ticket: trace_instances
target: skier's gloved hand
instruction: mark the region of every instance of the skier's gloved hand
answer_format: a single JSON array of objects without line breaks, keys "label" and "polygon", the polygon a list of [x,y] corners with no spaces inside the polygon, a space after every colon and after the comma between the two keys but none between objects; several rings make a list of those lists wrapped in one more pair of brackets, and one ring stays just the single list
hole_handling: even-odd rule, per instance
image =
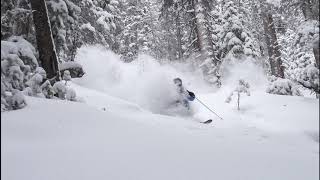
[{"label": "skier's gloved hand", "polygon": [[187,90],[188,94],[189,94],[188,99],[189,101],[193,101],[195,98],[195,94],[192,92]]}]

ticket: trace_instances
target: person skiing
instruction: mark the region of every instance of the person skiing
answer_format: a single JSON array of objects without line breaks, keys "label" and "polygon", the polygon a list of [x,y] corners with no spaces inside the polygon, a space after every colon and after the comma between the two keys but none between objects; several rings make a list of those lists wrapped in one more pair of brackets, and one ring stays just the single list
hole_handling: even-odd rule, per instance
[{"label": "person skiing", "polygon": [[[177,78],[173,79],[173,81],[176,86],[176,89],[178,94],[178,98],[177,99],[174,103],[177,107],[178,104],[180,104],[187,109],[187,115],[192,115],[193,113],[192,109],[191,111],[190,108],[189,101],[194,101],[192,100],[196,99],[196,98],[194,93],[185,89],[180,78]],[[208,124],[212,122],[212,119],[209,119],[205,121],[200,121],[201,123]],[[207,106],[200,101],[201,104],[208,108]],[[214,113],[211,109],[208,110],[212,111]],[[197,100],[199,101],[198,98]]]},{"label": "person skiing", "polygon": [[176,86],[176,89],[179,96],[175,103],[177,104],[181,104],[189,110],[190,108],[189,101],[193,101],[195,98],[195,94],[193,92],[186,90],[182,84],[182,80],[179,78],[175,78],[173,81]]}]

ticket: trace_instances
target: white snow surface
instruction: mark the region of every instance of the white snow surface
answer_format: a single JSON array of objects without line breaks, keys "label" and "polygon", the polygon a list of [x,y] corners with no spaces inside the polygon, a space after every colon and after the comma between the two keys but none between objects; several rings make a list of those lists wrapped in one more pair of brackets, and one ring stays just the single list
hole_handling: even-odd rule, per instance
[{"label": "white snow surface", "polygon": [[273,5],[277,7],[280,7],[281,5],[281,0],[267,0],[266,2]]},{"label": "white snow surface", "polygon": [[[96,47],[83,47],[79,52],[76,59],[87,72],[82,79],[73,79],[70,85],[85,102],[75,102],[27,97],[27,106],[20,110],[1,113],[1,178],[11,180],[29,179],[38,180],[48,179],[71,180],[101,179],[124,180],[134,179],[141,180],[208,180],[216,179],[223,180],[299,180],[303,179],[314,180],[319,179],[319,100],[312,98],[274,95],[265,93],[265,84],[257,80],[259,69],[245,63],[240,65],[248,67],[246,71],[230,71],[224,80],[227,84],[219,90],[214,90],[204,82],[198,72],[190,70],[188,66],[168,65],[160,65],[147,56],[140,56],[137,61],[130,64],[121,63],[115,54]],[[220,120],[195,101],[191,104],[195,113],[193,117],[169,116],[159,114],[171,95],[171,83],[173,77],[181,77],[187,88],[195,92],[195,95],[225,119]],[[237,74],[246,79],[251,85],[251,96],[241,98],[241,110],[237,112],[235,103],[228,104],[224,101],[236,81]],[[198,123],[209,118],[214,119],[211,124]]]},{"label": "white snow surface", "polygon": [[88,22],[88,23],[83,24],[79,27],[82,29],[87,29],[93,32],[95,32],[96,31],[94,27]]}]

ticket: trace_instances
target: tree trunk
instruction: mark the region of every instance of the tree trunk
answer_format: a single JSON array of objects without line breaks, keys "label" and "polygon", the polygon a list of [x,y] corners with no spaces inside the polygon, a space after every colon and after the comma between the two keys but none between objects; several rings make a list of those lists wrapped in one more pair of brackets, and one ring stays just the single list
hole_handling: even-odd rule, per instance
[{"label": "tree trunk", "polygon": [[206,27],[206,23],[207,19],[204,5],[202,4],[204,3],[203,0],[194,0],[194,6],[196,23],[197,35],[199,43],[199,46],[202,57],[203,60],[214,57],[213,56],[213,47],[210,34],[208,28]]},{"label": "tree trunk", "polygon": [[314,20],[318,20],[319,16],[319,7],[318,9],[319,4],[319,0],[302,0],[301,5],[301,7],[300,5],[302,11],[305,18],[305,19],[310,20],[308,19]]},{"label": "tree trunk", "polygon": [[267,44],[267,48],[269,59],[271,71],[271,74],[277,77],[285,78],[284,77],[284,68],[282,64],[280,48],[277,39],[276,30],[275,30],[273,18],[271,13],[267,11],[268,12],[262,12],[262,16],[264,28],[266,44]]},{"label": "tree trunk", "polygon": [[318,69],[320,69],[319,60],[319,38],[318,40],[314,42],[313,47],[313,51],[315,58],[315,62]]},{"label": "tree trunk", "polygon": [[[319,20],[319,0],[302,0],[301,5],[301,9],[306,20]],[[319,62],[319,40],[316,40],[313,45],[313,51],[315,59],[315,63],[318,69],[320,69]]]},{"label": "tree trunk", "polygon": [[177,41],[178,55],[178,59],[181,59],[183,54],[182,47],[182,40],[181,29],[180,16],[179,12],[177,12],[176,21],[177,33],[176,31]]},{"label": "tree trunk", "polygon": [[33,18],[35,26],[36,33],[37,45],[39,52],[39,58],[41,66],[43,67],[46,72],[49,79],[55,77],[59,75],[58,64],[58,59],[56,55],[56,53],[55,46],[53,41],[50,22],[48,16],[47,8],[46,5],[45,0],[30,0],[33,12]]},{"label": "tree trunk", "polygon": [[271,72],[271,76],[272,75],[276,76],[275,65],[274,66],[274,61],[272,57],[272,51],[273,53],[271,46],[272,48],[271,44],[271,41],[269,37],[268,36],[269,34],[268,29],[268,25],[267,21],[265,17],[265,14],[261,15],[263,16],[263,21],[264,31],[265,39],[267,47],[269,63]]},{"label": "tree trunk", "polygon": [[237,95],[237,109],[240,110],[240,92],[238,92]]}]

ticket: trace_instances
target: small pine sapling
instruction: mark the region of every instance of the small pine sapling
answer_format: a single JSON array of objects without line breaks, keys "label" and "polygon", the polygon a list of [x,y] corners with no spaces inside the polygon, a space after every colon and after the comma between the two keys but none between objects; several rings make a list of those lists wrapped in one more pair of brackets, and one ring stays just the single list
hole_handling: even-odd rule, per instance
[{"label": "small pine sapling", "polygon": [[225,102],[228,103],[230,103],[232,99],[232,96],[235,94],[237,94],[237,109],[240,110],[240,97],[241,93],[244,93],[248,95],[246,96],[250,96],[250,90],[249,92],[250,85],[246,82],[240,78],[239,83],[235,90],[233,90],[227,98]]},{"label": "small pine sapling", "polygon": [[63,80],[65,80],[65,85],[67,85],[67,82],[70,81],[71,81],[71,76],[69,71],[67,70],[65,70],[63,74]]},{"label": "small pine sapling", "polygon": [[17,89],[23,89],[23,82],[24,76],[19,66],[11,66],[9,69],[9,76],[8,76],[10,80],[12,87],[12,88]]},{"label": "small pine sapling", "polygon": [[10,107],[14,110],[19,109],[21,109],[27,105],[25,98],[22,92],[16,89],[13,89],[12,91],[12,95],[9,100]]},{"label": "small pine sapling", "polygon": [[13,54],[10,54],[1,60],[1,72],[4,76],[6,80],[5,80],[9,86],[9,89],[13,88],[14,89],[23,89],[23,83],[24,75],[22,71],[21,70],[24,66],[24,64],[22,60],[17,55]]},{"label": "small pine sapling", "polygon": [[65,83],[61,81],[56,82],[53,86],[53,89],[55,93],[58,97],[58,98],[62,99],[66,99],[67,88],[66,87]]},{"label": "small pine sapling", "polygon": [[23,82],[25,83],[32,77],[31,68],[29,65],[25,65],[23,68],[24,78]]},{"label": "small pine sapling", "polygon": [[9,104],[7,102],[6,87],[6,86],[3,81],[4,79],[2,74],[1,76],[1,112],[8,110]]},{"label": "small pine sapling", "polygon": [[49,80],[46,80],[41,86],[40,88],[42,89],[42,92],[46,98],[51,99],[54,97],[55,92]]},{"label": "small pine sapling", "polygon": [[24,91],[28,91],[27,92],[26,94],[30,95],[31,94],[33,96],[44,96],[40,94],[42,93],[42,90],[41,85],[44,79],[46,79],[46,73],[44,69],[40,67],[37,67],[35,73],[26,83],[26,86],[27,84],[29,88]]},{"label": "small pine sapling", "polygon": [[66,99],[70,101],[77,101],[76,96],[76,92],[73,90],[75,89],[69,88],[68,87],[66,95]]}]

